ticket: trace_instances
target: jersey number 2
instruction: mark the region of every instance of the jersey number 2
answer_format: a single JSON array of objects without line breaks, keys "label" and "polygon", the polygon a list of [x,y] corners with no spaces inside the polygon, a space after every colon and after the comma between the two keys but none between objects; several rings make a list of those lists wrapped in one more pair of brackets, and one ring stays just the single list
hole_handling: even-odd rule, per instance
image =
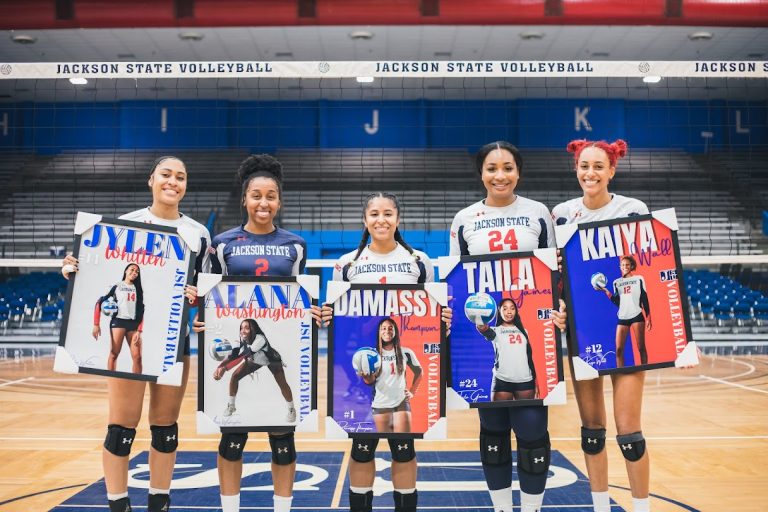
[{"label": "jersey number 2", "polygon": [[502,232],[498,230],[489,231],[489,250],[493,252],[505,251],[505,245],[509,246],[509,250],[518,250],[518,244],[514,229],[509,229],[504,237],[502,243]]}]

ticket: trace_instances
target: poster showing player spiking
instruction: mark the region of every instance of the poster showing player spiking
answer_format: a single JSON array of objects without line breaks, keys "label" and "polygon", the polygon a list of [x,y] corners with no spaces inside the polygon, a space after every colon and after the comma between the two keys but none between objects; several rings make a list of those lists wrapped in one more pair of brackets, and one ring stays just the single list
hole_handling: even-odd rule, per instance
[{"label": "poster showing player spiking", "polygon": [[309,432],[318,431],[317,398],[317,328],[310,310],[316,304],[319,291],[319,277],[308,275],[285,277],[228,276],[201,273],[198,280],[198,293],[201,297],[199,319],[205,323],[205,329],[198,337],[198,400],[197,429],[199,433],[295,430]]},{"label": "poster showing player spiking", "polygon": [[332,305],[334,313],[329,331],[328,358],[328,413],[326,421],[326,438],[366,437],[395,438],[401,436],[441,440],[446,437],[443,343],[445,331],[441,316],[442,306],[448,302],[444,283],[429,283],[421,285],[378,285],[331,281],[328,285],[327,303]]},{"label": "poster showing player spiking", "polygon": [[451,256],[438,258],[441,279],[447,283],[454,313],[449,345],[450,375],[447,404],[451,409],[564,404],[566,397],[562,363],[561,335],[550,316],[560,300],[557,288],[557,257],[555,249],[539,249],[532,252],[509,253],[475,256]]},{"label": "poster showing player spiking", "polygon": [[665,209],[646,215],[591,223],[556,226],[556,237],[563,259],[569,327],[569,350],[576,380],[589,380],[600,375],[673,366],[690,366],[698,364],[697,350],[692,338],[677,235],[678,226],[674,209]]},{"label": "poster showing player spiking", "polygon": [[70,274],[64,317],[53,370],[65,373],[86,373],[149,381],[178,386],[182,381],[184,339],[187,333],[188,302],[184,296],[184,286],[191,281],[195,257],[200,245],[199,234],[186,227],[175,228],[108,218],[79,211],[75,226],[74,256],[79,260],[79,271]]}]

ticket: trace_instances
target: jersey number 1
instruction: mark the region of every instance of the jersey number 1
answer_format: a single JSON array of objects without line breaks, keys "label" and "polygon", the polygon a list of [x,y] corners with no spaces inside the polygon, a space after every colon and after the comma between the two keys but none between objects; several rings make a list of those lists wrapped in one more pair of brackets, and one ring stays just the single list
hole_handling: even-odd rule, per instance
[{"label": "jersey number 1", "polygon": [[503,244],[502,241],[502,232],[498,230],[489,231],[489,250],[493,252],[505,251],[505,245],[509,245],[509,250],[518,250],[518,244],[514,229],[509,229],[503,239]]}]

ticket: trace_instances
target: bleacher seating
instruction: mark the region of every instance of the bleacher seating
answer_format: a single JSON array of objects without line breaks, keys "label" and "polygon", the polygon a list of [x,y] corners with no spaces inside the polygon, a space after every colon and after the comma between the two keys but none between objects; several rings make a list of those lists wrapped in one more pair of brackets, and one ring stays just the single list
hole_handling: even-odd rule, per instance
[{"label": "bleacher seating", "polygon": [[[397,193],[403,201],[405,230],[446,231],[456,212],[483,197],[483,190],[473,166],[472,156],[465,151],[411,150],[314,150],[278,151],[286,172],[285,192],[280,222],[287,229],[319,231],[331,229],[358,230],[360,223],[360,203],[367,192],[383,190]],[[29,172],[30,178],[0,206],[0,257],[48,257],[51,246],[71,246],[75,213],[80,210],[114,216],[145,206],[151,199],[145,184],[155,152],[118,151],[110,152],[69,152],[40,160],[42,168]],[[615,192],[644,200],[652,211],[675,206],[680,224],[679,237],[682,255],[724,255],[761,253],[762,234],[747,219],[739,196],[717,185],[692,156],[680,151],[635,151],[621,162],[612,188]],[[182,152],[178,154],[187,164],[190,180],[182,211],[203,223],[213,211],[217,216],[219,230],[241,222],[239,195],[233,173],[247,152],[241,151]],[[525,161],[518,189],[520,194],[552,207],[581,193],[572,171],[573,157],[563,151],[525,151]]]},{"label": "bleacher seating", "polygon": [[750,332],[768,333],[768,272],[746,272],[739,266],[723,265],[719,272],[704,269],[684,272],[684,276],[691,314],[695,327],[715,328],[721,331]]}]

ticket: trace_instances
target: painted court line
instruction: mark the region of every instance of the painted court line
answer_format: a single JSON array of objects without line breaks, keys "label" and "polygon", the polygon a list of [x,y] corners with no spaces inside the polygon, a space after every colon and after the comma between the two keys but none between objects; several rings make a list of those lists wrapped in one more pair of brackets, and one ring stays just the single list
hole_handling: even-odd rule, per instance
[{"label": "painted court line", "polygon": [[749,391],[761,393],[768,394],[768,390],[757,389],[757,388],[746,386],[739,384],[730,382],[725,380],[707,376],[703,375],[699,375],[703,379],[708,380],[726,385],[743,389]]},{"label": "painted court line", "polygon": [[20,379],[13,381],[3,382],[5,383],[0,384],[0,387],[10,386],[11,385],[31,380],[32,380],[36,377],[25,377],[27,378]]}]

